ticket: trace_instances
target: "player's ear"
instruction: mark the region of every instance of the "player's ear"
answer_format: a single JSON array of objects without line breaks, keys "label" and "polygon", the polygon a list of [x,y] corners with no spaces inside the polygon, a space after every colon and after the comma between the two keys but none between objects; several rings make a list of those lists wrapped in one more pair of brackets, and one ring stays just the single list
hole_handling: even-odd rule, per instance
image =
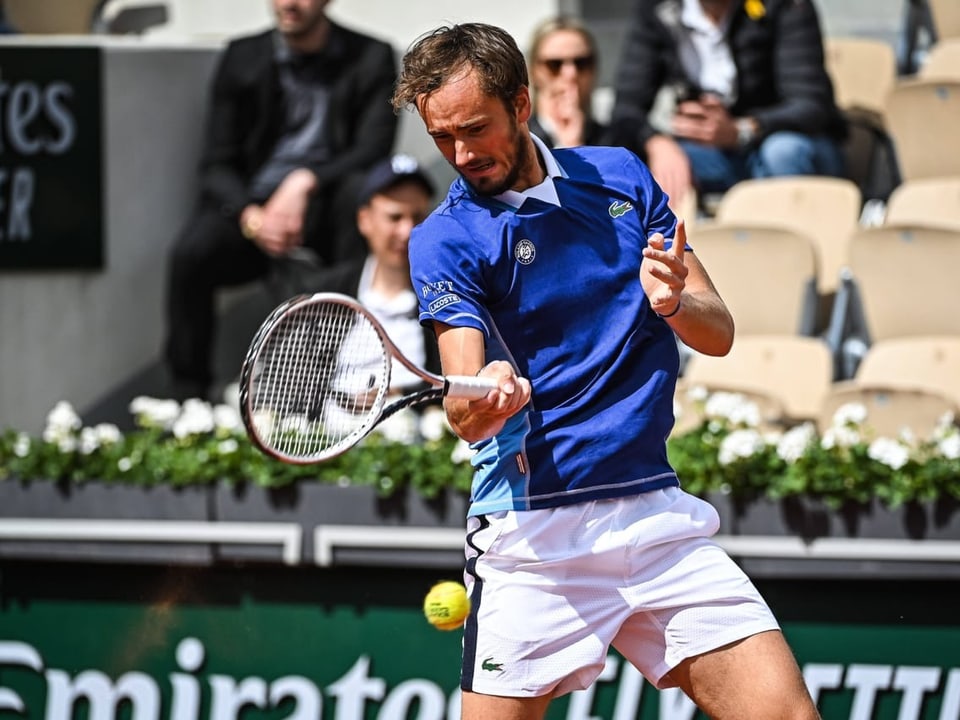
[{"label": "player's ear", "polygon": [[522,86],[517,92],[514,98],[514,109],[518,122],[523,123],[527,123],[532,114],[532,104],[528,86]]}]

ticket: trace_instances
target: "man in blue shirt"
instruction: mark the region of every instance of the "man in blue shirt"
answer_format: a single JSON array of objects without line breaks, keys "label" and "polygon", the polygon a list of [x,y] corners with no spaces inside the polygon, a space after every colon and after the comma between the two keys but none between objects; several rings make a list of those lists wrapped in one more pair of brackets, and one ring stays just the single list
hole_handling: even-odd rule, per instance
[{"label": "man in blue shirt", "polygon": [[486,24],[444,26],[423,38],[405,55],[393,107],[415,106],[441,153],[460,175],[441,204],[411,235],[411,274],[420,302],[420,319],[437,332],[443,372],[497,378],[499,387],[480,400],[446,399],[445,408],[454,430],[477,448],[467,531],[465,580],[473,605],[465,626],[461,682],[465,720],[542,717],[551,698],[589,685],[599,675],[611,644],[659,688],[679,686],[714,719],[818,718],[794,659],[769,608],[740,569],[709,538],[718,528],[717,513],[706,503],[683,492],[665,456],[678,363],[675,335],[700,352],[723,355],[733,343],[733,320],[695,255],[686,251],[683,226],[668,208],[668,199],[636,156],[623,148],[587,147],[551,151],[528,131],[531,105],[524,57],[508,33]]}]

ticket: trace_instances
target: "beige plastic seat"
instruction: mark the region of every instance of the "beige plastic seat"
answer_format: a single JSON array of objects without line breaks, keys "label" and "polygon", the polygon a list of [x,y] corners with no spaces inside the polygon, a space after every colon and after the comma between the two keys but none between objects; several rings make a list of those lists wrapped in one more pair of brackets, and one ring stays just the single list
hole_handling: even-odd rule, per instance
[{"label": "beige plastic seat", "polygon": [[867,412],[866,426],[874,437],[898,438],[908,433],[918,440],[929,439],[946,413],[957,413],[959,407],[952,399],[938,392],[906,389],[881,385],[852,385],[834,388],[825,397],[817,424],[821,434],[831,427],[835,413],[843,406],[851,403],[863,405]]},{"label": "beige plastic seat", "polygon": [[960,334],[943,336],[918,336],[886,339],[871,346],[862,360],[853,382],[863,386],[875,385],[943,394],[960,406]]},{"label": "beige plastic seat", "polygon": [[806,236],[781,228],[705,223],[694,227],[688,235],[688,240],[733,315],[738,334],[812,334],[816,296],[817,260],[812,242]]},{"label": "beige plastic seat", "polygon": [[769,418],[769,408],[780,408],[782,413],[779,420],[787,425],[804,420],[815,420],[820,414],[823,402],[831,386],[833,363],[832,355],[827,345],[819,339],[793,335],[740,335],[736,339],[730,353],[722,358],[695,354],[688,360],[684,375],[685,387],[703,386],[711,391],[728,391],[744,393],[752,397],[769,399],[770,403],[760,410],[765,420]]},{"label": "beige plastic seat", "polygon": [[922,178],[903,183],[894,190],[888,200],[884,222],[889,225],[939,227],[960,230],[960,175],[952,177],[934,178]]},{"label": "beige plastic seat", "polygon": [[940,40],[931,47],[917,73],[919,77],[925,80],[960,80],[960,37]]},{"label": "beige plastic seat", "polygon": [[899,172],[885,116],[886,98],[896,83],[898,70],[895,51],[890,44],[881,40],[859,37],[833,36],[824,39],[824,54],[825,66],[833,82],[835,100],[848,122],[848,134],[843,146],[846,165],[846,176],[856,183],[864,199],[884,199],[899,182]]},{"label": "beige plastic seat", "polygon": [[835,292],[841,267],[846,264],[848,239],[858,226],[862,200],[857,184],[847,179],[813,176],[792,176],[749,180],[735,184],[723,197],[717,211],[716,220],[721,224],[763,225],[783,228],[806,235],[815,245],[819,261],[818,288],[822,294]]},{"label": "beige plastic seat", "polygon": [[894,338],[937,335],[960,336],[960,282],[957,278],[957,270],[960,266],[960,232],[939,228],[882,226],[858,231],[852,236],[850,246],[850,270],[862,307],[862,313],[871,344]]},{"label": "beige plastic seat", "polygon": [[960,119],[960,80],[931,80],[918,79],[900,81],[887,97],[885,114],[889,131],[895,145],[902,181],[908,181],[921,178],[960,175],[960,134],[957,130]]},{"label": "beige plastic seat", "polygon": [[21,32],[31,34],[86,34],[90,31],[91,21],[99,0],[5,0],[5,9],[10,22]]},{"label": "beige plastic seat", "polygon": [[960,4],[955,0],[928,0],[938,38],[938,41],[960,37]]},{"label": "beige plastic seat", "polygon": [[893,47],[888,43],[880,40],[856,37],[832,36],[824,40],[825,66],[833,83],[836,104],[843,110],[872,114],[881,126],[886,97],[895,85],[897,76],[896,56]]}]

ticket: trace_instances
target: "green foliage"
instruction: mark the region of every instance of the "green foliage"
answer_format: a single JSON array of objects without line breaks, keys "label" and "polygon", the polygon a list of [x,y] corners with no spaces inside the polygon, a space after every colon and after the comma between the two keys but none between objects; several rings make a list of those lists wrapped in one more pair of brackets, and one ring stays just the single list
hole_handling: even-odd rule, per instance
[{"label": "green foliage", "polygon": [[[178,430],[176,424],[139,416],[139,429],[124,435],[109,427],[83,428],[68,406],[52,421],[41,439],[10,430],[0,434],[0,480],[9,478],[83,482],[89,480],[147,485],[160,484],[187,485],[221,482],[250,483],[269,488],[304,482],[375,486],[382,496],[411,490],[431,499],[446,490],[468,493],[472,474],[462,443],[448,430],[423,433],[432,439],[412,443],[398,441],[376,432],[350,451],[320,465],[294,465],[275,461],[254,448],[237,423],[195,423],[192,431]],[[761,431],[743,419],[752,415],[739,408],[728,416],[703,411],[703,421],[693,429],[668,439],[668,455],[686,490],[699,495],[718,492],[744,499],[763,497],[776,500],[801,495],[818,498],[831,507],[877,499],[892,508],[913,501],[926,502],[945,497],[960,499],[960,432],[950,417],[930,440],[872,438],[864,418],[848,414],[821,438],[811,426]]]}]

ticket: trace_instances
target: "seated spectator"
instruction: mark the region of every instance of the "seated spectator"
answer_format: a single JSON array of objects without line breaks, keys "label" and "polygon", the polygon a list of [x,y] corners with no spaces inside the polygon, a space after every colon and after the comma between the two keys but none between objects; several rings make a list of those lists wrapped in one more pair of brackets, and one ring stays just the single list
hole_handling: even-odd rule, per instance
[{"label": "seated spectator", "polygon": [[[803,174],[842,175],[844,171],[841,143],[846,133],[846,123],[835,104],[831,82],[824,68],[822,38],[817,14],[811,0],[637,0],[615,84],[615,102],[611,122],[611,142],[631,148],[645,158],[653,174],[675,202],[692,187],[703,193],[720,193],[745,178]],[[655,127],[652,110],[666,95],[668,111],[665,127]]]},{"label": "seated spectator", "polygon": [[213,82],[197,209],[172,249],[167,278],[167,332],[165,356],[173,384],[171,394],[178,398],[208,396],[212,379],[211,358],[215,328],[215,294],[220,288],[248,283],[268,275],[275,259],[308,250],[322,267],[364,254],[364,246],[355,229],[353,191],[365,171],[392,151],[398,123],[389,102],[397,70],[391,45],[332,23],[324,14],[328,0],[273,0],[277,27],[264,33],[231,41],[220,60]]},{"label": "seated spectator", "polygon": [[550,147],[569,147],[583,145],[601,144],[606,128],[593,117],[592,100],[597,74],[598,53],[594,38],[584,24],[577,19],[565,15],[543,21],[535,30],[527,56],[534,107],[534,112],[529,121],[529,128]]},{"label": "seated spectator", "polygon": [[[431,212],[434,186],[413,157],[399,154],[376,164],[364,180],[359,191],[356,224],[367,245],[368,251],[366,257],[348,261],[322,271],[314,277],[312,290],[345,294],[358,299],[382,324],[387,334],[404,356],[418,366],[440,374],[439,354],[433,332],[419,324],[417,295],[412,286],[407,252],[411,230]],[[423,384],[421,379],[395,361],[391,373],[391,391],[404,392]]]}]

